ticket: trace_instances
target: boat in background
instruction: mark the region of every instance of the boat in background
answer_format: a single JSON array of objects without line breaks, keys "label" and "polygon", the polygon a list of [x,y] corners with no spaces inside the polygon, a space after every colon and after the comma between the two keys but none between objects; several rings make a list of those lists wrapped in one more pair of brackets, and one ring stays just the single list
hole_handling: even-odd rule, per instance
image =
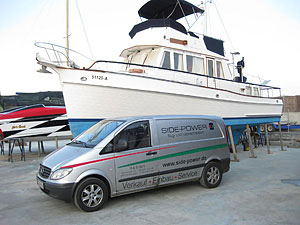
[{"label": "boat in background", "polygon": [[[101,119],[112,117],[148,115],[189,114],[215,115],[223,117],[227,126],[232,126],[236,143],[246,124],[255,125],[280,121],[282,110],[282,104],[280,88],[257,84],[247,83],[245,77],[232,77],[228,60],[225,56],[223,41],[206,35],[193,33],[177,21],[182,18],[193,14],[197,17],[203,14],[204,10],[184,0],[151,0],[141,7],[138,13],[145,21],[135,25],[129,34],[134,42],[132,46],[121,51],[124,62],[100,60],[87,67],[77,66],[81,64],[70,57],[69,50],[56,45],[44,43],[36,43],[37,47],[41,47],[48,53],[43,57],[37,53],[37,63],[42,65],[44,70],[49,67],[59,75],[68,114],[69,122],[73,135],[76,136]],[[238,67],[240,73],[242,68]]]},{"label": "boat in background", "polygon": [[35,105],[18,107],[0,112],[0,130],[3,132],[4,140],[8,139],[17,138],[27,138],[31,139],[34,138],[43,137],[43,139],[53,139],[56,137],[69,137],[72,135],[70,129],[67,116],[65,107],[51,106],[45,106],[42,104],[37,104]]}]

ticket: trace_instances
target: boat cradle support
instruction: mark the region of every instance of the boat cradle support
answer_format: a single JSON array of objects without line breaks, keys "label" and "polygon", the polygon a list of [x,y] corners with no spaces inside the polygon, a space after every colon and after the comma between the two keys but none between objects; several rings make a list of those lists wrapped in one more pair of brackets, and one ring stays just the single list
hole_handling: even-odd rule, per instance
[{"label": "boat cradle support", "polygon": [[[260,129],[260,125],[264,125],[266,127],[268,123],[278,122],[280,125],[280,116],[275,116],[277,117],[263,117],[241,118],[223,118],[225,122],[225,124],[229,133],[230,142],[234,156],[234,157],[233,161],[238,162],[239,162],[238,156],[237,155],[236,146],[238,143],[245,130],[246,130],[247,134],[247,139],[249,140],[250,156],[251,158],[255,158],[257,157],[254,152],[250,131],[250,127],[252,127],[256,126]],[[268,132],[266,130],[266,134],[267,149],[269,155],[270,153],[269,140],[268,136]],[[280,130],[281,149],[283,149],[282,138],[281,132]]]}]

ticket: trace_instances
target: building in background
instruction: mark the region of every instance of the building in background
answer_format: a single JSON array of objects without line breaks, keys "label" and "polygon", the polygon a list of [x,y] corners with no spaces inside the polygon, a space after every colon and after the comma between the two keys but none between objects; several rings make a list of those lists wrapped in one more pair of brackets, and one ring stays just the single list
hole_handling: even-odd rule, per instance
[{"label": "building in background", "polygon": [[4,110],[5,110],[20,106],[25,106],[37,104],[43,104],[46,106],[65,106],[64,100],[62,92],[53,92],[48,91],[48,92],[27,93],[16,93],[16,95],[5,96],[1,96],[1,93],[0,96],[0,112]]},{"label": "building in background", "polygon": [[281,120],[281,121],[290,125],[300,125],[300,95],[296,95],[298,96],[284,96],[283,99],[283,114]]}]

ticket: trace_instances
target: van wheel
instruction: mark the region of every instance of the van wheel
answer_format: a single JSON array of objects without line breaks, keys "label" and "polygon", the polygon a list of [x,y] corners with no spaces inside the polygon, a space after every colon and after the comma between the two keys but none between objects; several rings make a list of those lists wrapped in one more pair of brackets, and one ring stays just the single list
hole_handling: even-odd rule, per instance
[{"label": "van wheel", "polygon": [[108,190],[106,184],[101,180],[97,178],[88,178],[80,182],[75,191],[74,198],[74,202],[77,207],[82,210],[87,212],[91,212],[99,210],[105,203],[107,201],[108,197]]},{"label": "van wheel", "polygon": [[221,182],[222,178],[222,172],[220,164],[216,162],[210,162],[204,167],[201,178],[200,179],[200,183],[203,187],[210,188],[214,188],[218,186]]}]

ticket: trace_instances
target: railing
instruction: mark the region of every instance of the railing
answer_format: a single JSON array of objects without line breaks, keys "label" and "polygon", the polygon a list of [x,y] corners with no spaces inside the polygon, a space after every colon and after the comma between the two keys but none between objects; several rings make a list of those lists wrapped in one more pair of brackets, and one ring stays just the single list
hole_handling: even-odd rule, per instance
[{"label": "railing", "polygon": [[[87,70],[102,70],[114,72],[123,72],[147,76],[155,79],[166,80],[177,82],[188,83],[188,84],[224,90],[239,94],[260,97],[273,98],[281,97],[281,91],[279,87],[274,87],[266,85],[250,83],[244,83],[217,77],[213,77],[201,74],[184,71],[165,68],[149,65],[145,65],[126,62],[122,62],[102,60],[95,61],[80,53],[70,49],[54,44],[43,42],[36,42],[34,46],[44,49],[49,61],[58,65],[84,69]],[[80,62],[81,65],[92,65],[88,67],[81,67],[74,62]],[[165,71],[163,77],[156,70]],[[259,88],[258,94],[254,93],[254,88]],[[69,51],[69,57],[68,59],[66,52]],[[250,92],[246,92],[249,88]]]},{"label": "railing", "polygon": [[[236,81],[217,77],[213,77],[206,75],[184,71],[165,68],[149,65],[145,65],[132,63],[112,61],[103,60],[99,60],[94,62],[91,66],[83,69],[91,70],[98,64],[102,64],[97,66],[99,68],[102,70],[116,72],[125,72],[135,74],[143,74],[155,78],[171,80],[182,80],[186,79],[187,80],[182,82],[192,84],[199,86],[205,86],[211,88],[218,88],[233,92],[240,94],[254,96],[258,97],[275,98],[281,97],[281,90],[279,87],[275,87],[261,84],[249,83],[243,83]],[[169,78],[166,72],[162,78],[161,73],[155,72],[158,70],[169,72]],[[249,87],[251,91],[248,93],[241,91],[244,87],[245,88]],[[257,95],[254,94],[254,88],[259,88],[259,91]],[[214,85],[208,85],[210,80]],[[179,79],[180,76],[185,78],[183,79]],[[234,91],[233,86],[236,88]],[[236,84],[234,85],[229,85],[231,84]]]},{"label": "railing", "polygon": [[[78,52],[68,48],[54,44],[45,42],[35,42],[35,46],[44,50],[45,50],[45,54],[48,60],[51,62],[61,66],[67,66],[75,68],[79,68],[81,67],[74,62],[80,62],[81,65],[90,65],[94,60]],[[68,58],[67,54],[68,55],[70,56]],[[69,52],[69,54],[66,53]]]}]

